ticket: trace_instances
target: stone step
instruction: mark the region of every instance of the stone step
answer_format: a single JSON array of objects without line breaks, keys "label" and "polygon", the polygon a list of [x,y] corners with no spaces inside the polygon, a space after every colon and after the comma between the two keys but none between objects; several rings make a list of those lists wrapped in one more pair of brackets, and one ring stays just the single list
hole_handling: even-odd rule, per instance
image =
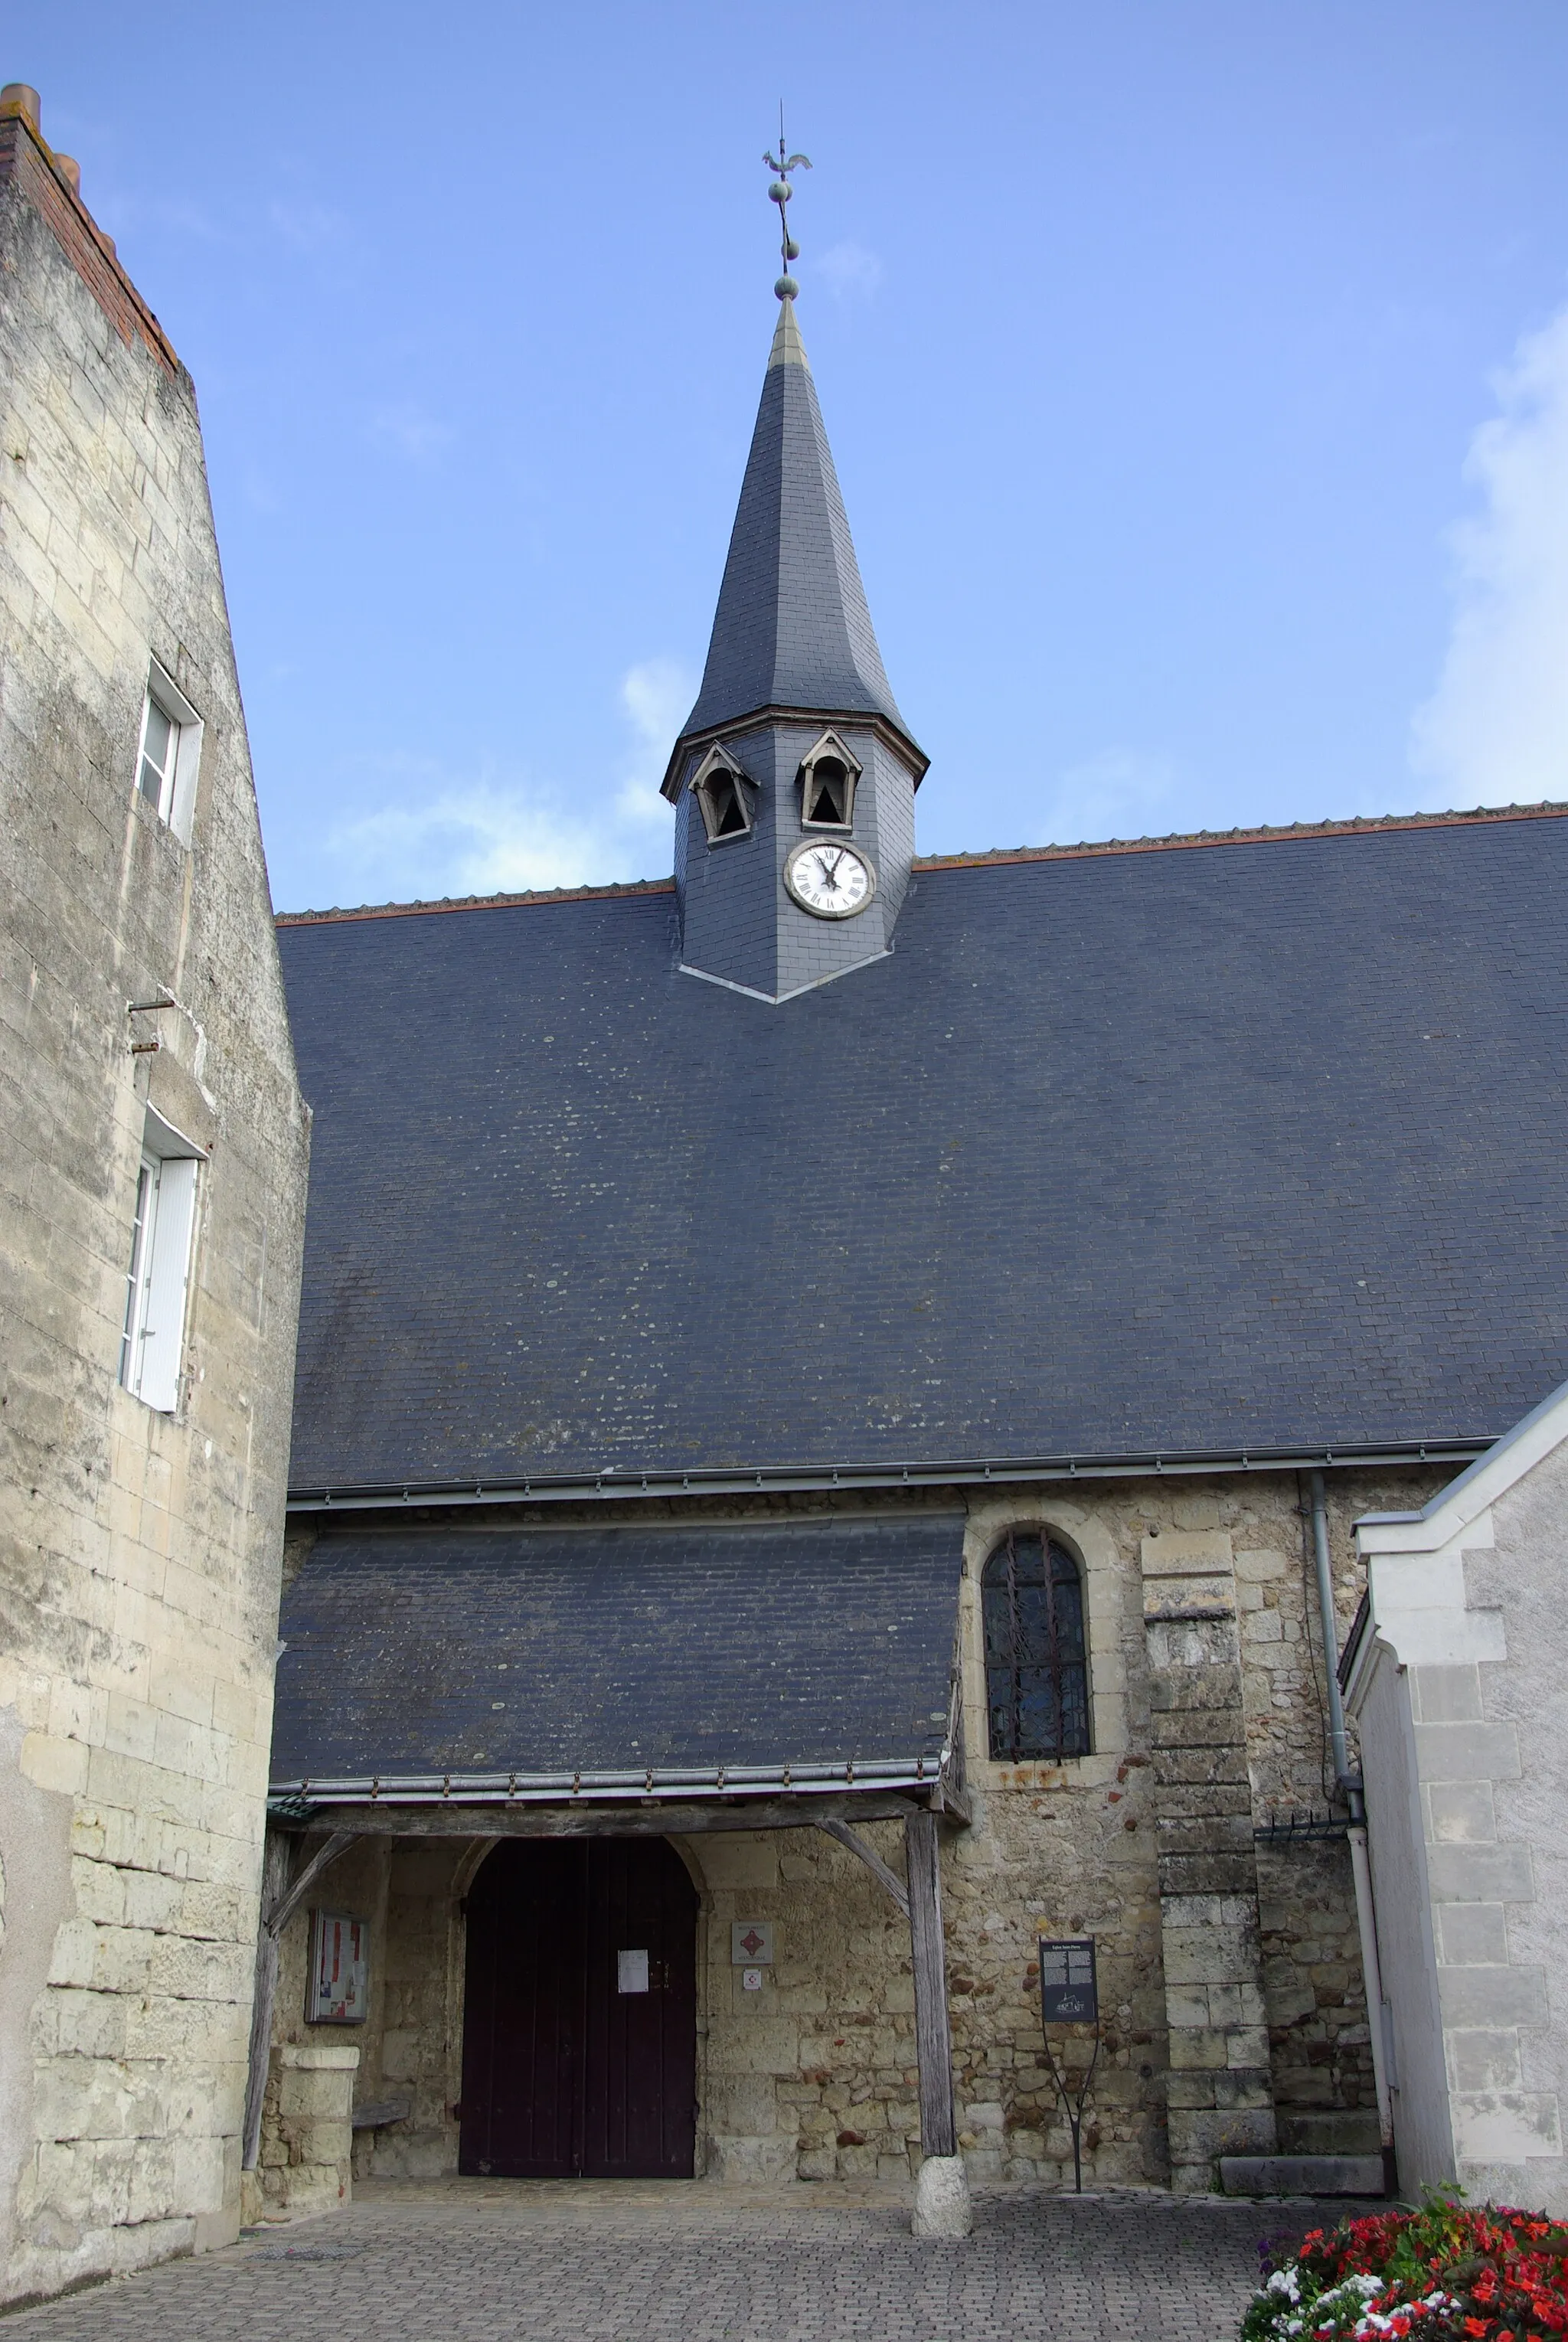
[{"label": "stone step", "polygon": [[1223,2156],[1219,2160],[1221,2186],[1224,2194],[1245,2197],[1326,2196],[1382,2197],[1384,2189],[1383,2164],[1380,2155]]},{"label": "stone step", "polygon": [[1299,2109],[1283,2107],[1276,2109],[1276,2153],[1286,2156],[1376,2156],[1379,2152],[1379,2129],[1376,2107],[1352,2109]]}]

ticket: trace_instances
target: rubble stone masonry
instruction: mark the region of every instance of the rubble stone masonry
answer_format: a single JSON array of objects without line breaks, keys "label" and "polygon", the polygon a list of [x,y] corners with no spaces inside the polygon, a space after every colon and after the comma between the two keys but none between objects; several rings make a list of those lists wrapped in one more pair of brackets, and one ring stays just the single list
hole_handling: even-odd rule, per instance
[{"label": "rubble stone masonry", "polygon": [[[1104,2038],[1084,2117],[1084,2183],[1210,2187],[1218,2153],[1273,2143],[1292,2152],[1376,2151],[1376,2120],[1349,1860],[1344,1839],[1256,1835],[1329,1807],[1315,1591],[1295,1476],[1260,1474],[1026,1488],[970,1504],[961,1597],[971,1827],[944,1830],[944,1898],[961,2148],[974,2177],[1072,2184],[1071,2137],[1043,2057],[1036,1938],[1093,1935],[1098,1946]],[[906,2173],[920,2153],[909,1934],[901,1913],[863,1863],[820,1830],[696,1835],[677,1842],[699,1887],[699,2169],[727,2182]],[[371,1998],[356,2089],[361,2105],[407,2103],[407,2114],[355,2137],[355,2168],[365,2175],[425,2177],[455,2168],[462,2041],[463,1896],[488,1847],[481,1837],[361,1841],[324,1880],[319,1900],[371,1921]],[[987,1758],[977,1576],[1007,1526],[1044,1526],[1071,1547],[1083,1569],[1091,1655],[1094,1753],[1061,1766],[994,1764]],[[1329,1493],[1342,1636],[1359,1592],[1350,1524],[1360,1512],[1423,1503],[1447,1474],[1393,1471],[1332,1475]],[[278,1997],[278,2043],[303,2044],[306,1912],[286,1932]],[[776,1954],[759,1991],[746,1991],[730,1957],[733,1921],[771,1920]],[[288,2164],[315,2151],[272,2117],[263,2155],[269,2195],[286,2197]],[[1051,2046],[1071,2073],[1088,2057],[1087,2032],[1058,2027]],[[863,1826],[893,1869],[903,1868],[898,1823]]]},{"label": "rubble stone masonry", "polygon": [[[233,2237],[238,2221],[240,2115],[254,1959],[307,1141],[291,1051],[193,387],[40,134],[31,92],[0,104],[0,2299],[15,2300]],[[179,1397],[157,1413],[117,1380],[139,1162],[148,1106],[202,1154]],[[142,706],[155,658],[204,723],[187,844],[135,788]]]}]

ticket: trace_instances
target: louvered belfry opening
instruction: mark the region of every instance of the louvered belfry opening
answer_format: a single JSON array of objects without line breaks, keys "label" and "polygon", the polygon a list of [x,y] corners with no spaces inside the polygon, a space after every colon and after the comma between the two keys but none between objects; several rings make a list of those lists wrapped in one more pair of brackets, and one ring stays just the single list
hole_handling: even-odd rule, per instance
[{"label": "louvered belfry opening", "polygon": [[709,783],[714,816],[714,836],[723,837],[743,833],[747,826],[737,786],[733,777],[725,771],[714,774]]},{"label": "louvered belfry opening", "polygon": [[843,827],[849,826],[849,776],[845,766],[837,757],[822,757],[806,769],[803,818],[806,826]]},{"label": "louvered belfry opening", "polygon": [[982,1597],[987,1684],[990,1756],[999,1761],[1057,1761],[1088,1753],[1090,1745],[1087,1674],[1082,1581],[1077,1563],[1064,1546],[1037,1532],[1014,1531],[992,1552],[982,1575]]}]

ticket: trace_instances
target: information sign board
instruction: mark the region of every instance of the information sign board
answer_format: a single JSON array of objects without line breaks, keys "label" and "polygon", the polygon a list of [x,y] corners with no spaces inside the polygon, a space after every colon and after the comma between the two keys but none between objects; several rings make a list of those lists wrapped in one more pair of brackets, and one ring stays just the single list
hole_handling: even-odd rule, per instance
[{"label": "information sign board", "polygon": [[368,1949],[366,1925],[357,1917],[317,1909],[313,1916],[312,1961],[307,1991],[306,2021],[312,2023],[365,2023],[367,2015]]},{"label": "information sign board", "polygon": [[1061,1940],[1038,1939],[1038,1949],[1043,2018],[1045,2023],[1098,2023],[1097,1984],[1094,1939]]}]

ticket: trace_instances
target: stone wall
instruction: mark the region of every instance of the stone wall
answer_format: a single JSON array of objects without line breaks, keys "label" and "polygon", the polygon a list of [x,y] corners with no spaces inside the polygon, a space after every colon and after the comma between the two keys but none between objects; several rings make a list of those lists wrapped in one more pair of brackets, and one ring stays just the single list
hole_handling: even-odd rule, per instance
[{"label": "stone wall", "polygon": [[1403,2187],[1457,2177],[1472,2195],[1568,2213],[1563,2108],[1568,2100],[1568,2010],[1560,1951],[1568,1887],[1562,1828],[1568,1773],[1559,1720],[1567,1637],[1562,1616],[1563,1555],[1568,1534],[1568,1396],[1557,1393],[1425,1514],[1375,1515],[1357,1531],[1369,1568],[1369,1608],[1346,1694],[1363,1735],[1373,1873],[1383,1914],[1383,1986],[1392,2017],[1394,2127]]},{"label": "stone wall", "polygon": [[[307,1135],[295,1084],[194,391],[33,126],[14,105],[0,124],[0,1851],[5,1897],[0,1971],[0,2298],[22,2297],[234,2236],[267,1751]],[[209,1154],[201,1178],[181,1396],[174,1413],[154,1413],[117,1382],[139,1156],[148,1104]],[[205,725],[188,846],[135,786],[144,696],[155,656]],[[126,1006],[167,996],[175,1006],[133,1017]]]},{"label": "stone wall", "polygon": [[[970,1503],[962,1597],[964,1714],[974,1827],[944,1829],[944,1888],[961,2147],[974,2175],[1072,2184],[1071,2137],[1041,2052],[1036,1937],[1093,1934],[1098,1944],[1104,2038],[1085,2118],[1085,2183],[1170,2184],[1170,2121],[1207,2110],[1201,2143],[1174,2160],[1186,2186],[1207,2185],[1219,2147],[1262,2137],[1231,2118],[1266,2115],[1283,2149],[1312,2153],[1375,2148],[1375,2112],[1349,1862],[1343,1838],[1255,1838],[1260,1827],[1329,1809],[1314,1587],[1294,1475],[1024,1489]],[[700,1887],[699,2167],[729,2182],[907,2171],[919,2152],[909,1930],[891,1898],[855,1856],[817,1830],[694,1835],[677,1843]],[[463,1959],[461,1897],[486,1847],[479,1838],[394,1842],[387,1862],[385,1942],[376,1945],[360,2100],[411,2096],[409,2118],[355,2141],[359,2171],[427,2174],[455,2167]],[[988,1756],[977,1578],[986,1556],[1006,1526],[1043,1526],[1071,1546],[1084,1572],[1091,1662],[1094,1753],[1060,1766],[994,1764]],[[1331,1483],[1332,1537],[1343,1634],[1360,1591],[1349,1524],[1362,1509],[1423,1499],[1442,1474],[1349,1474]],[[1162,1878],[1160,1847],[1220,1817],[1226,1879]],[[1182,1587],[1219,1616],[1174,1632],[1221,1631],[1220,1664],[1157,1643],[1169,1623],[1145,1614]],[[731,1963],[731,1924],[744,1918],[774,1923],[776,1957],[753,1993]],[[321,1894],[369,1917],[376,1890],[354,1854]],[[280,2027],[302,2038],[303,1914],[285,1947],[299,1976],[280,1991]],[[874,1822],[864,1832],[896,1872],[903,1864],[899,1825]],[[1209,1924],[1193,1899],[1209,1891],[1245,1907]],[[1057,2028],[1052,2044],[1070,2064],[1086,2055],[1088,2037]],[[1214,2056],[1248,2104],[1213,2083]],[[1193,1712],[1223,1730],[1168,1729]]]}]

